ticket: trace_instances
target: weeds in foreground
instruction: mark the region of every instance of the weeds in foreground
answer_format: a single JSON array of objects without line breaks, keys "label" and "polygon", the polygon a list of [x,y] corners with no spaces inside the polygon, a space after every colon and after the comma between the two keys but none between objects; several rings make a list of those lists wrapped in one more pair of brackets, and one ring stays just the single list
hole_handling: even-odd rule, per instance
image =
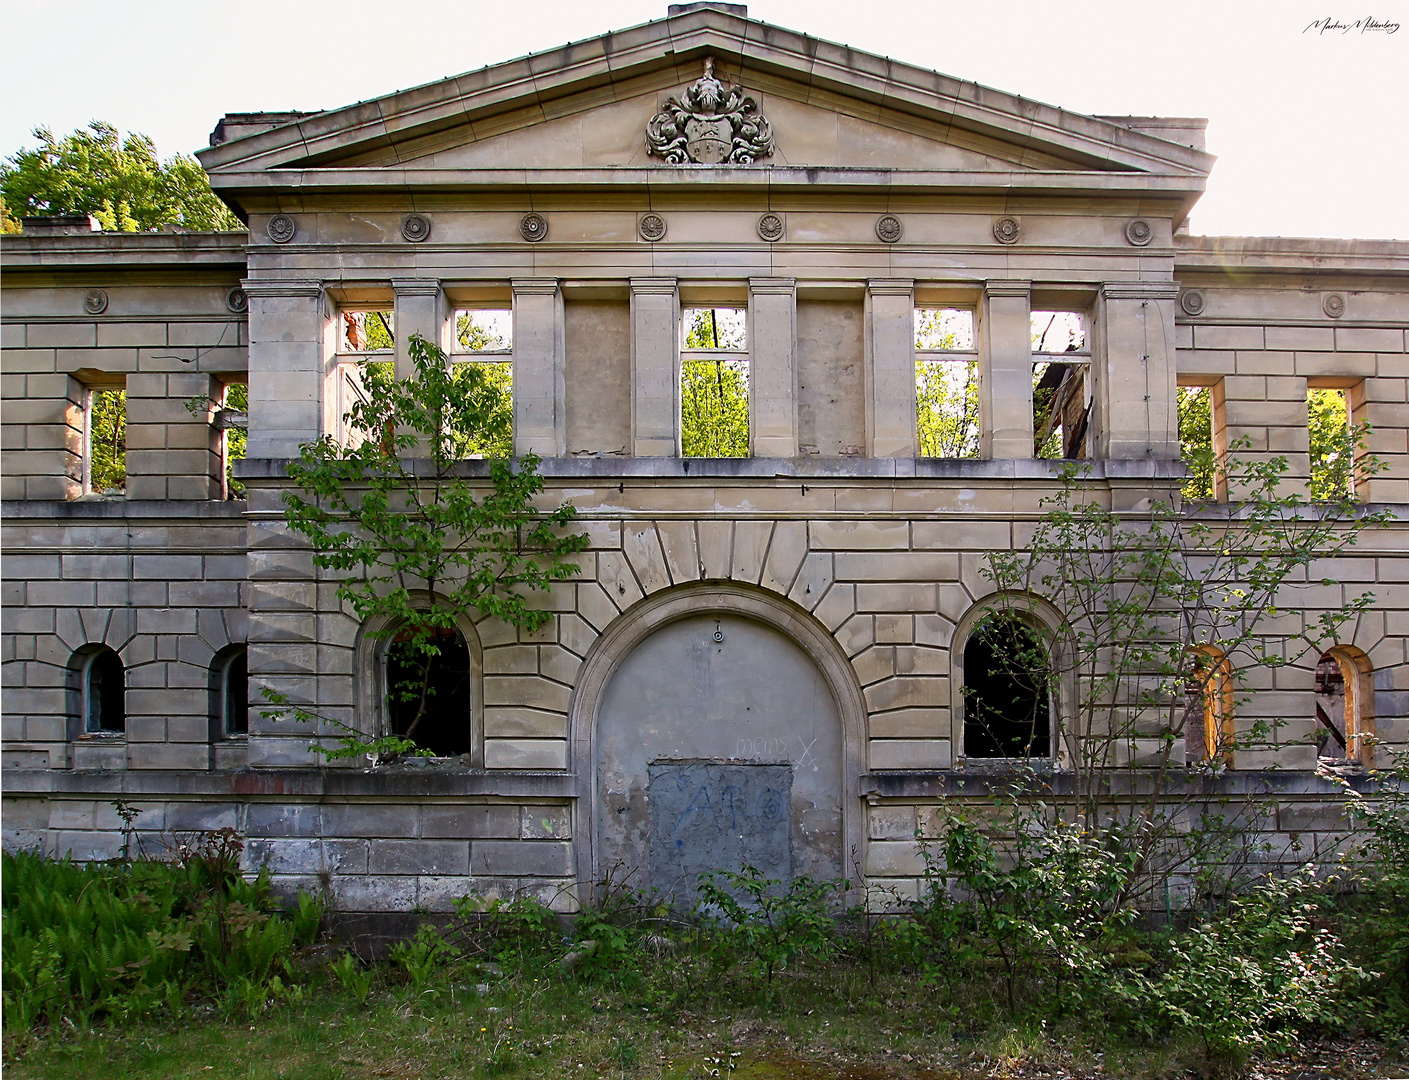
[{"label": "weeds in foreground", "polygon": [[[422,1041],[404,1050],[411,1058],[466,1075],[535,1075],[590,1066],[613,1075],[704,1076],[761,1039],[774,1048],[863,1059],[884,1049],[939,1064],[972,1055],[1018,1063],[1074,1052],[1123,1054],[1147,1064],[1159,1057],[1231,1074],[1254,1054],[1287,1052],[1300,1039],[1359,1033],[1402,1040],[1409,1031],[1409,998],[1398,954],[1380,947],[1404,939],[1403,875],[1372,862],[1360,868],[1355,892],[1307,874],[1264,882],[1222,908],[1158,930],[1142,929],[1119,904],[1103,908],[1103,884],[1118,857],[1077,832],[1029,823],[1024,840],[1002,839],[955,818],[932,847],[922,898],[887,916],[838,908],[846,883],[770,880],[756,867],[705,878],[696,910],[682,913],[623,889],[569,920],[537,900],[463,900],[452,915],[428,919],[382,963],[368,964],[325,943],[314,947],[323,912],[312,896],[280,908],[262,876],[247,882],[236,871],[239,843],[228,833],[194,838],[165,860],[136,859],[86,866],[7,854],[3,866],[6,1055],[12,1065],[56,1061],[73,1046],[179,1025],[160,1039],[189,1041],[192,1021],[260,1020],[255,1029],[319,1045],[349,1012],[369,1031],[421,1015]],[[324,1053],[309,1076],[353,1076]]]}]

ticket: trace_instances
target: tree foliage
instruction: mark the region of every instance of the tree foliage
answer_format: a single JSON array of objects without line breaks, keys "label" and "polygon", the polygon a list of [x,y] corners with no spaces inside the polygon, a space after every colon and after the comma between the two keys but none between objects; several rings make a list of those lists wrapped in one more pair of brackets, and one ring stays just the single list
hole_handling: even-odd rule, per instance
[{"label": "tree foliage", "polygon": [[1185,499],[1208,500],[1215,497],[1215,481],[1216,459],[1212,436],[1212,411],[1211,390],[1207,387],[1179,387],[1177,400],[1178,424],[1182,459],[1190,471],[1182,490]]},{"label": "tree foliage", "polygon": [[124,138],[115,126],[98,120],[61,138],[42,126],[32,132],[39,146],[19,150],[0,164],[0,188],[8,220],[41,215],[92,214],[106,230],[129,232],[150,231],[172,223],[193,230],[244,230],[242,223],[212,192],[207,175],[192,156],[178,154],[162,162],[150,137],[132,132]]},{"label": "tree foliage", "polygon": [[[1218,753],[1204,759],[1196,750],[1185,763],[1187,734],[1203,734],[1206,696],[1223,692],[1215,683],[1230,666],[1235,685],[1252,671],[1313,662],[1354,618],[1374,604],[1373,593],[1344,592],[1340,602],[1324,603],[1327,587],[1340,584],[1322,576],[1324,562],[1353,548],[1361,531],[1386,520],[1346,499],[1316,503],[1282,489],[1288,461],[1220,462],[1242,502],[1191,514],[1173,501],[1156,500],[1147,511],[1126,512],[1103,500],[1078,466],[1069,467],[1024,548],[987,554],[985,572],[998,591],[994,611],[1029,626],[1042,647],[1011,658],[1012,665],[1028,665],[1053,689],[1053,757],[1060,760],[1073,781],[1078,818],[1089,832],[1134,853],[1128,887],[1151,873],[1161,880],[1190,868],[1199,858],[1183,825],[1184,802],[1195,792],[1186,779],[1222,769],[1227,752],[1282,746],[1286,738],[1274,721],[1254,717],[1239,724],[1236,743],[1220,731]],[[1228,666],[1210,665],[1206,649],[1227,660]]]},{"label": "tree foliage", "polygon": [[742,314],[730,309],[695,309],[686,330],[685,348],[692,350],[721,350],[719,357],[686,359],[682,364],[682,454],[686,457],[747,457],[749,453],[749,372],[746,358],[728,355],[747,348]]},{"label": "tree foliage", "polygon": [[121,390],[93,390],[90,407],[88,444],[89,461],[89,488],[96,493],[124,489],[126,477],[125,455],[126,451],[126,393]]},{"label": "tree foliage", "polygon": [[[975,359],[940,359],[923,355],[916,364],[917,430],[920,457],[975,458],[980,455],[978,414],[978,367]],[[972,313],[945,309],[919,309],[916,313],[916,348],[926,353],[973,350]]]},{"label": "tree foliage", "polygon": [[[421,658],[417,709],[409,727],[412,733],[430,707],[431,671],[442,642],[457,632],[458,616],[471,611],[531,630],[551,617],[530,598],[578,571],[572,556],[588,547],[586,534],[566,532],[576,513],[570,504],[540,512],[533,502],[545,490],[536,455],[492,461],[488,478],[467,477],[461,461],[483,443],[503,408],[500,390],[478,364],[451,364],[439,348],[414,335],[408,345],[415,374],[399,381],[385,362],[362,362],[364,394],[345,417],[346,443],[327,437],[303,446],[300,460],[288,468],[295,489],[284,494],[288,525],[313,545],[315,566],[341,575],[336,592],[361,621],[376,620],[383,637],[394,637],[402,654]],[[361,733],[345,731],[333,756],[404,752],[407,745],[364,740]]]}]

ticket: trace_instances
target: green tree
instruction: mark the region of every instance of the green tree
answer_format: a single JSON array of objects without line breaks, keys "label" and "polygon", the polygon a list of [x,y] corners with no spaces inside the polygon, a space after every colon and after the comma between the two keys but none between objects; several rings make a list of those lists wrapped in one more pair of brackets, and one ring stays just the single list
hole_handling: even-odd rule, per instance
[{"label": "green tree", "polygon": [[171,223],[195,230],[244,230],[242,223],[212,192],[207,175],[193,157],[178,154],[163,162],[158,159],[154,143],[147,136],[133,133],[124,138],[113,125],[94,120],[89,126],[57,139],[47,127],[33,130],[38,147],[19,150],[0,164],[0,190],[7,218],[45,215],[92,214],[108,231],[150,231]]},{"label": "green tree", "polygon": [[[472,366],[480,372],[484,393],[490,403],[490,410],[483,429],[463,445],[465,456],[480,456],[486,458],[511,457],[513,450],[513,370],[511,360],[458,360],[453,367],[456,378],[463,380],[469,377],[461,372]],[[510,350],[512,341],[492,325],[483,325],[467,312],[463,312],[457,317],[456,336],[461,352],[492,354]]]},{"label": "green tree", "polygon": [[[917,428],[920,456],[944,458],[978,458],[979,452],[977,362],[965,359],[937,359],[926,355],[916,361]],[[916,348],[927,353],[973,350],[971,313],[945,309],[918,309],[916,313]]]},{"label": "green tree", "polygon": [[405,739],[367,737],[343,724],[291,707],[287,699],[272,695],[275,712],[307,720],[323,719],[341,732],[337,749],[314,747],[331,758],[402,753],[415,747],[409,739],[430,708],[432,670],[443,644],[456,633],[458,615],[472,610],[528,630],[541,626],[551,615],[533,606],[529,595],[577,572],[572,556],[588,547],[587,535],[566,531],[576,513],[569,503],[541,512],[532,503],[545,490],[536,455],[492,461],[488,478],[469,477],[461,464],[469,446],[481,445],[501,406],[500,393],[477,364],[450,364],[444,352],[417,335],[408,341],[415,374],[398,381],[385,362],[362,362],[364,393],[345,418],[348,441],[342,445],[329,437],[304,445],[288,472],[295,489],[284,494],[287,523],[313,546],[315,567],[340,574],[337,593],[361,621],[379,620],[382,637],[395,639],[400,659],[417,658],[415,685],[392,688],[393,693],[416,704]]},{"label": "green tree", "polygon": [[[1127,885],[1112,899],[1115,906],[1201,861],[1198,844],[1223,840],[1187,828],[1187,808],[1199,790],[1187,780],[1223,768],[1223,752],[1281,745],[1274,720],[1239,724],[1236,745],[1221,744],[1217,755],[1184,760],[1187,734],[1203,734],[1205,696],[1222,692],[1219,665],[1208,664],[1206,649],[1227,660],[1235,686],[1251,672],[1313,661],[1347,623],[1375,603],[1368,591],[1323,609],[1298,597],[1333,583],[1308,568],[1349,551],[1363,530],[1385,522],[1385,515],[1366,512],[1349,498],[1316,503],[1282,489],[1288,461],[1278,458],[1252,463],[1222,461],[1233,489],[1244,494],[1237,507],[1187,510],[1174,500],[1159,500],[1135,513],[1112,506],[1077,466],[1069,467],[1022,549],[989,552],[984,570],[997,591],[996,616],[1019,621],[1032,632],[1021,639],[1025,654],[1007,658],[1052,689],[1052,750],[1070,778],[1077,819],[1088,834],[1129,854]],[[1034,604],[1050,605],[1061,625],[1034,618]]]}]

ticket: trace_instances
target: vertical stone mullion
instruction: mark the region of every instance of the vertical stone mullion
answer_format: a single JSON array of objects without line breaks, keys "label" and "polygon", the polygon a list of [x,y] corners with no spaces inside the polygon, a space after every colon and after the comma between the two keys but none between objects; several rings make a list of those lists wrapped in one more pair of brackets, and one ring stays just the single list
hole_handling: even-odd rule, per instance
[{"label": "vertical stone mullion", "polygon": [[1093,424],[1093,456],[1123,459],[1178,459],[1180,451],[1178,434],[1174,315],[1177,286],[1171,282],[1104,284],[1092,329]]},{"label": "vertical stone mullion", "polygon": [[1032,392],[1032,358],[1030,332],[1030,281],[991,281],[986,283],[979,313],[978,333],[980,360],[979,409],[982,457],[989,459],[1020,459],[1034,457],[1034,438]]},{"label": "vertical stone mullion", "polygon": [[418,335],[430,343],[444,349],[447,319],[442,289],[439,280],[415,279],[411,280],[393,280],[395,343],[395,371],[398,379],[406,379],[415,373],[409,350],[411,336]]},{"label": "vertical stone mullion", "polygon": [[790,458],[798,455],[798,385],[796,355],[797,329],[796,306],[796,281],[792,278],[751,278],[750,283],[749,317],[751,452],[755,457]]},{"label": "vertical stone mullion", "polygon": [[564,304],[559,281],[555,278],[513,279],[513,377],[514,451],[516,455],[534,453],[544,457],[560,457],[566,455],[566,415],[564,370],[565,320]]},{"label": "vertical stone mullion", "polygon": [[323,434],[325,393],[332,348],[328,333],[329,320],[322,282],[310,280],[266,281],[248,279],[242,284],[249,300],[249,458],[297,458],[300,445],[317,439]]},{"label": "vertical stone mullion", "polygon": [[676,278],[632,278],[631,286],[632,452],[634,456],[677,457],[680,452],[679,302]]},{"label": "vertical stone mullion", "polygon": [[867,287],[865,336],[866,354],[866,455],[880,458],[913,458],[916,453],[916,389],[914,339],[914,282],[910,279],[871,279]]}]

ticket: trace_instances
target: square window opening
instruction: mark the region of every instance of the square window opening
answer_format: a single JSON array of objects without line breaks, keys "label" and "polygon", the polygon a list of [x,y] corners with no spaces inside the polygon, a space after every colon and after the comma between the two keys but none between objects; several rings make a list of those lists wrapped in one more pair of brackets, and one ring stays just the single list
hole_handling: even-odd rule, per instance
[{"label": "square window opening", "polygon": [[108,389],[87,390],[84,418],[83,489],[86,493],[120,496],[125,493],[126,471],[126,395],[124,390]]},{"label": "square window opening", "polygon": [[452,375],[462,400],[469,405],[462,428],[457,433],[457,456],[470,459],[511,457],[513,452],[513,323],[511,309],[462,309],[454,311],[454,338],[452,356]]},{"label": "square window opening", "polygon": [[750,448],[749,359],[747,349],[747,310],[742,308],[686,308],[682,318],[684,337],[681,358],[681,455],[688,457],[749,457]]},{"label": "square window opening", "polygon": [[1212,500],[1216,498],[1216,456],[1213,439],[1212,388],[1208,386],[1180,386],[1177,395],[1178,427],[1182,460],[1189,472],[1181,490],[1184,498],[1194,500]]},{"label": "square window opening", "polygon": [[1310,456],[1310,496],[1313,500],[1330,501],[1352,498],[1354,494],[1355,435],[1351,425],[1350,407],[1347,391],[1339,388],[1311,387],[1307,394],[1309,444]]},{"label": "square window opening", "polygon": [[962,459],[979,457],[978,386],[973,312],[965,309],[916,308],[914,314],[916,362],[916,411],[919,454],[923,457]]},{"label": "square window opening", "polygon": [[1088,432],[1091,407],[1090,355],[1086,319],[1082,313],[1070,311],[1033,311],[1030,315],[1030,338],[1033,355],[1033,423],[1035,456],[1044,459],[1079,459],[1089,457]]},{"label": "square window opening", "polygon": [[217,404],[215,421],[221,432],[222,474],[224,478],[224,499],[229,500],[246,499],[246,487],[234,475],[235,462],[244,459],[247,453],[248,403],[248,384],[244,382],[230,382],[223,387],[221,399]]}]

